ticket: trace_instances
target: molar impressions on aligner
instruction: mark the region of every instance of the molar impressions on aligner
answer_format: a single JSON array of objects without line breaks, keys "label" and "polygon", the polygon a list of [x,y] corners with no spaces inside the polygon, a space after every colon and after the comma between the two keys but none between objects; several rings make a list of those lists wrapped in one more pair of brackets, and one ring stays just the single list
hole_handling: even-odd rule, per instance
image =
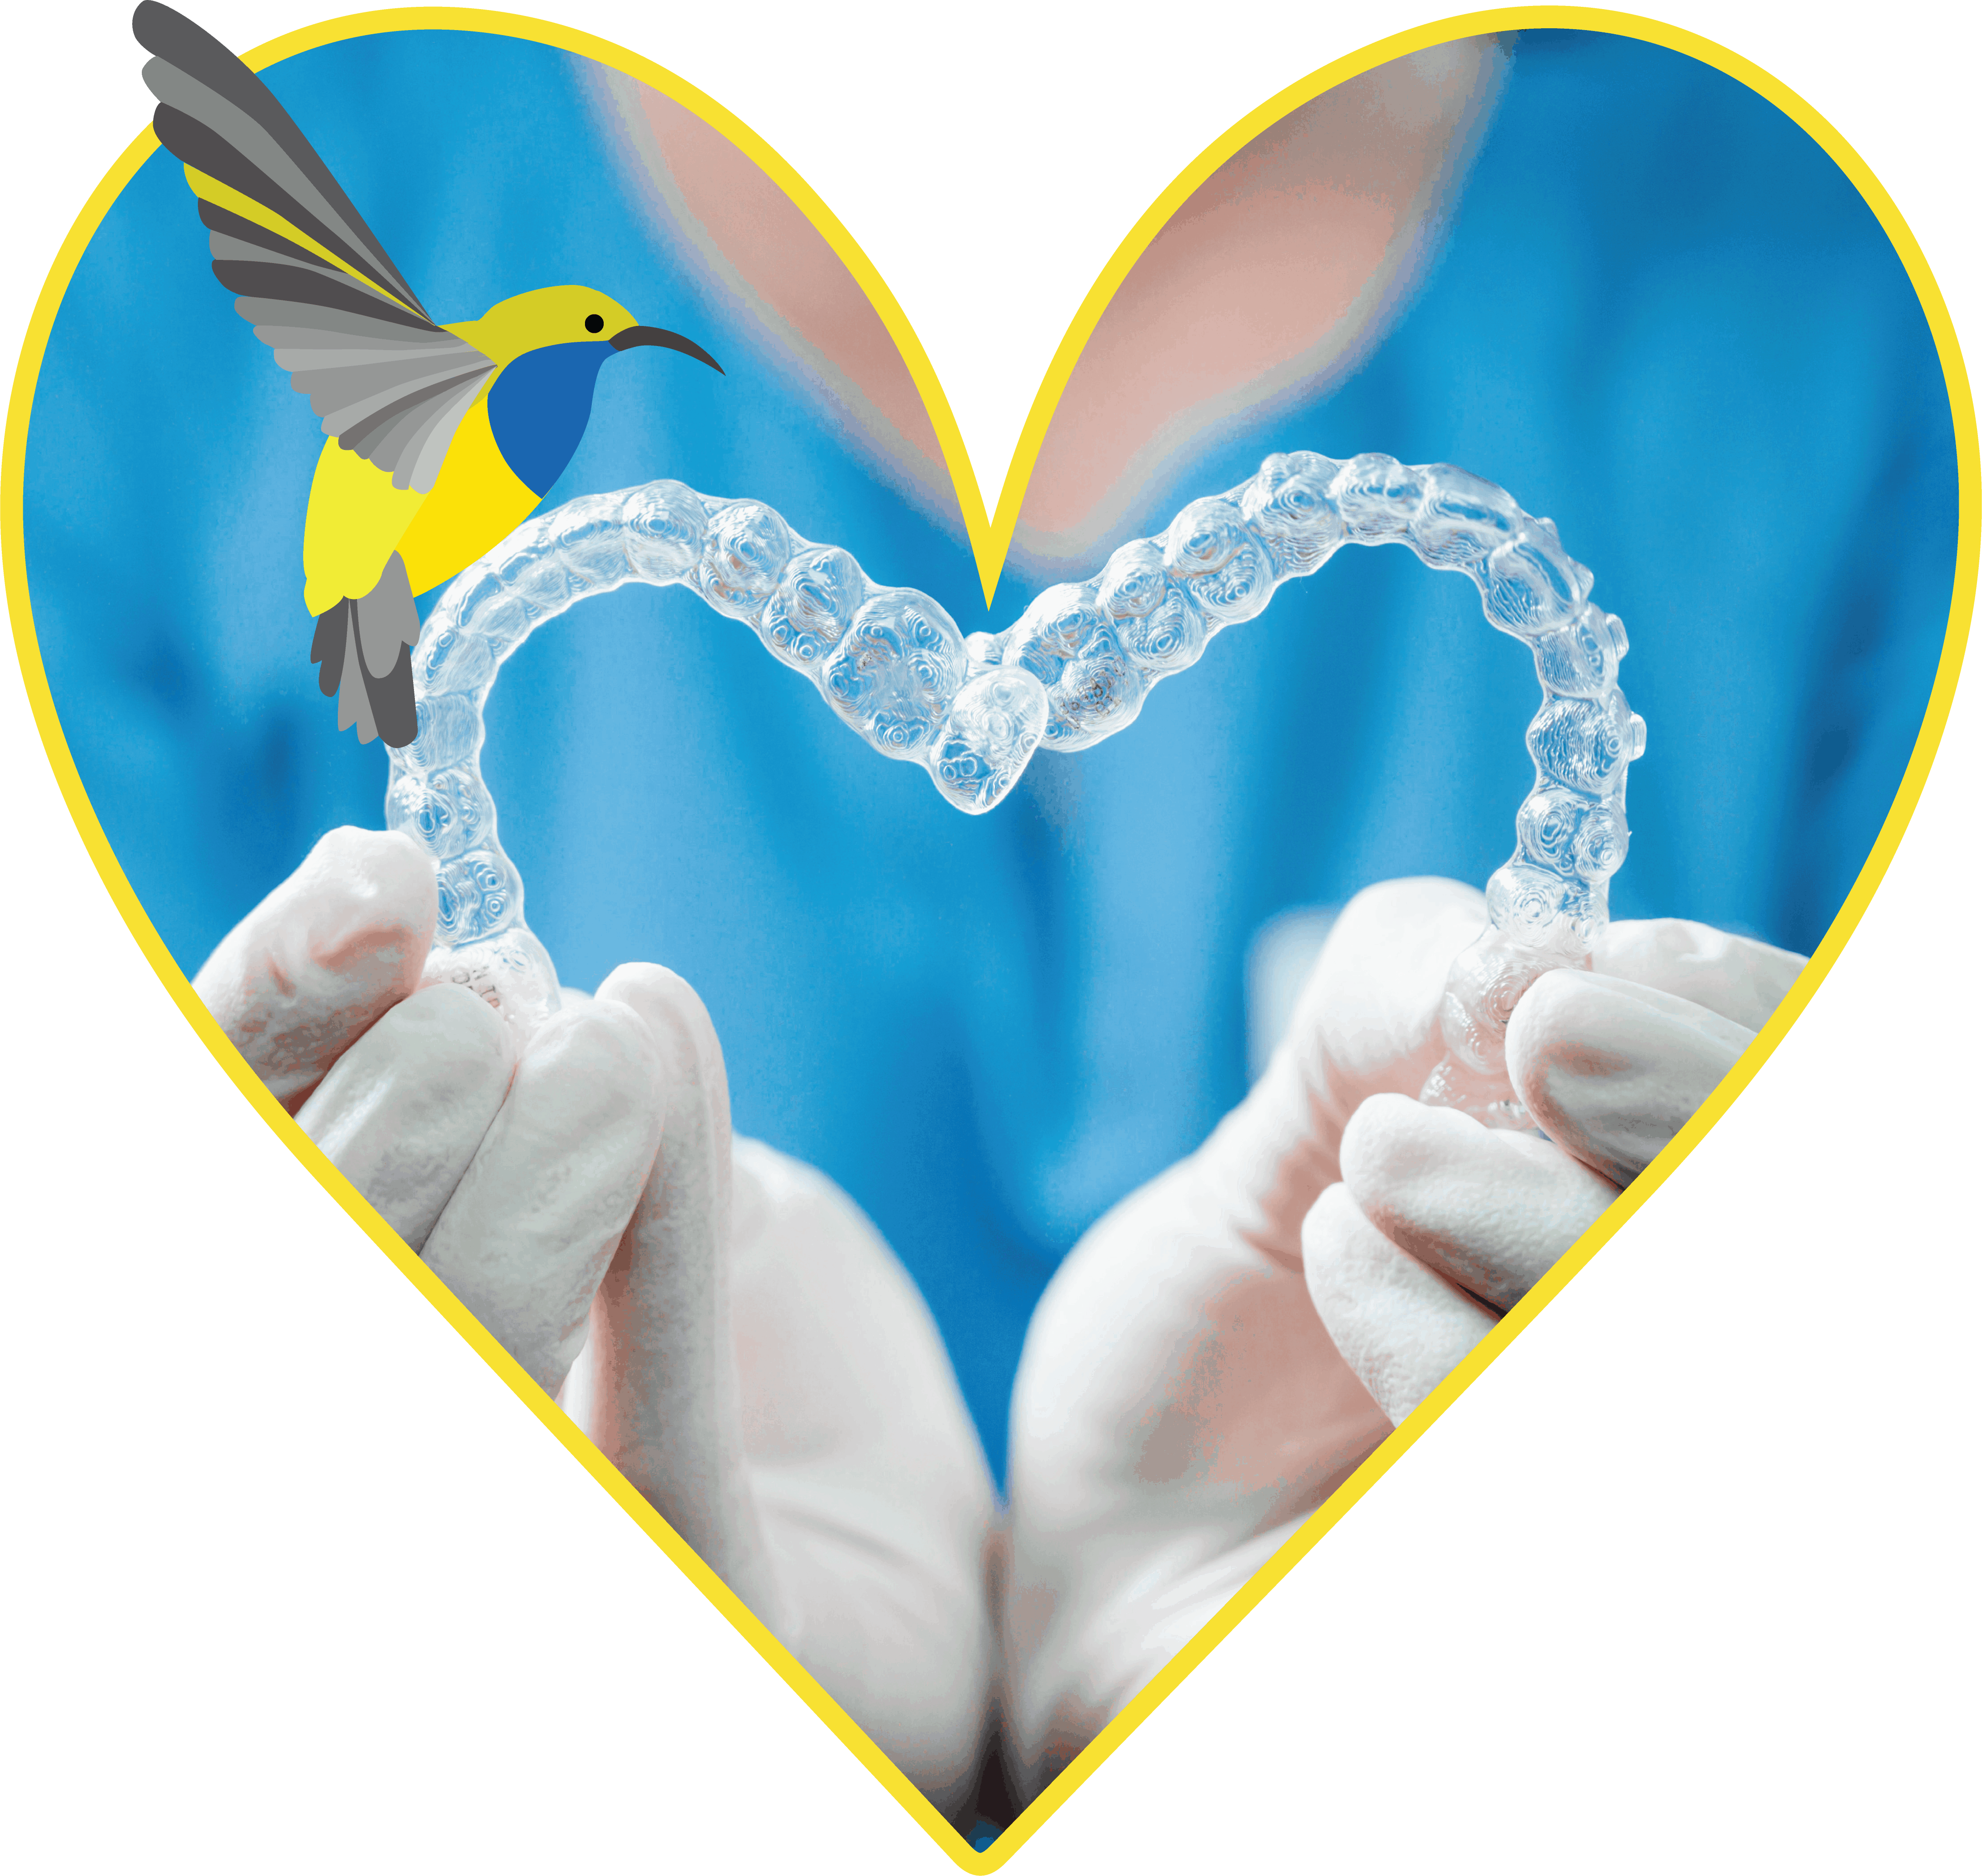
[{"label": "molar impressions on aligner", "polygon": [[1240,487],[1190,502],[1160,535],[1125,543],[1091,580],[1049,588],[1003,632],[963,634],[939,604],[916,590],[876,586],[843,549],[807,541],[762,502],[707,498],[672,481],[579,499],[526,525],[445,592],[413,656],[419,735],[392,756],[386,819],[432,853],[439,869],[440,921],[428,975],[470,985],[526,1028],[556,1007],[555,969],[522,921],[522,883],[496,841],[495,808],[479,771],[484,702],[499,666],[532,631],[584,597],[632,582],[689,586],[716,611],[749,626],[778,660],[809,677],[835,712],[882,755],[922,763],[946,799],[968,813],[986,812],[1006,796],[1037,750],[1080,751],[1133,723],[1152,687],[1195,664],[1212,637],[1263,611],[1279,585],[1313,573],[1343,545],[1403,544],[1430,568],[1463,572],[1477,587],[1488,622],[1530,646],[1543,700],[1527,733],[1536,783],[1517,815],[1517,850],[1487,884],[1491,926],[1454,965],[1440,1019],[1449,1051],[1423,1095],[1500,1125],[1528,1124],[1504,1075],[1504,1030],[1517,997],[1544,969],[1583,962],[1607,918],[1607,883],[1627,851],[1624,781],[1645,737],[1617,683],[1627,643],[1620,621],[1590,602],[1592,575],[1564,553],[1552,521],[1529,517],[1497,486],[1450,465],[1410,466],[1373,453],[1343,461],[1299,452],[1271,457]]}]

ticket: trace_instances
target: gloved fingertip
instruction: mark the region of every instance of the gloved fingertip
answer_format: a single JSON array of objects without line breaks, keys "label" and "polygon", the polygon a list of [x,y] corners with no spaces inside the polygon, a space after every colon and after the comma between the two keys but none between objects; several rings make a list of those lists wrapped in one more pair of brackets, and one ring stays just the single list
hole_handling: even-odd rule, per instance
[{"label": "gloved fingertip", "polygon": [[691,1080],[705,1088],[721,1087],[726,1112],[726,1081],[719,1039],[706,1006],[692,986],[676,971],[652,963],[629,963],[618,967],[599,988],[597,1001],[622,1007],[637,1015],[656,1038],[672,1081]]},{"label": "gloved fingertip", "polygon": [[437,927],[438,901],[435,862],[409,837],[399,832],[345,827],[332,830],[319,840],[292,882],[307,907],[312,955],[325,969],[337,971],[395,964],[406,995],[417,985]]},{"label": "gloved fingertip", "polygon": [[516,1033],[492,1005],[465,986],[444,981],[425,987],[390,1012],[385,1020],[417,1025],[435,1036],[442,1052],[435,1058],[464,1072],[481,1073],[489,1069],[512,1070],[517,1058]]},{"label": "gloved fingertip", "polygon": [[1592,973],[1566,971],[1551,971],[1529,988],[1509,1025],[1507,1057],[1510,1080],[1532,1115],[1552,1141],[1620,1185],[1628,1184],[1660,1152],[1727,1074],[1753,1037],[1753,1032],[1701,1005],[1650,986]]},{"label": "gloved fingertip", "polygon": [[1449,1150],[1453,1138],[1480,1131],[1480,1124],[1455,1108],[1430,1107],[1396,1093],[1379,1093],[1362,1102],[1344,1131],[1340,1153],[1343,1181],[1361,1209],[1368,1211],[1368,1196],[1388,1191],[1434,1165],[1442,1148]]},{"label": "gloved fingertip", "polygon": [[1614,1007],[1615,998],[1600,988],[1593,989],[1591,973],[1561,969],[1543,975],[1523,993],[1509,1020],[1506,1040],[1506,1057],[1510,1079],[1524,1099],[1530,1091],[1545,1095],[1545,1076],[1553,1066],[1587,1075],[1623,1072],[1633,1065],[1627,1058],[1604,1046],[1605,1017]]},{"label": "gloved fingertip", "polygon": [[1302,1232],[1304,1269],[1311,1299],[1335,1346],[1393,1425],[1401,1423],[1492,1327],[1495,1315],[1431,1268],[1390,1242],[1361,1211],[1345,1185],[1326,1189],[1304,1221]]},{"label": "gloved fingertip", "polygon": [[1597,936],[1590,960],[1594,972],[1667,991],[1751,1030],[1760,1030],[1809,961],[1803,955],[1690,919],[1659,918],[1614,921]]},{"label": "gloved fingertip", "polygon": [[645,1015],[671,1012],[671,1019],[714,1027],[698,995],[679,974],[664,966],[647,962],[628,962],[616,967],[600,985],[596,995],[600,1000],[620,1002]]},{"label": "gloved fingertip", "polygon": [[489,1005],[465,987],[444,983],[420,992],[389,1009],[337,1061],[298,1111],[298,1123],[416,1251],[422,1248],[502,1105],[516,1065],[513,1031]]},{"label": "gloved fingertip", "polygon": [[1645,1068],[1679,1048],[1689,1051],[1707,1046],[1730,1061],[1753,1040],[1754,1031],[1698,1004],[1659,988],[1592,971],[1557,970],[1540,977],[1517,1005],[1507,1031],[1510,1073],[1532,1075],[1549,1062],[1575,1065],[1583,1073],[1599,1075]]},{"label": "gloved fingertip", "polygon": [[661,1055],[649,1025],[624,1005],[601,999],[559,1011],[531,1037],[519,1067],[538,1084],[556,1084],[562,1099],[576,1111],[608,1111],[629,1104],[652,1107],[657,1101],[662,1078]]},{"label": "gloved fingertip", "polygon": [[221,942],[195,978],[193,988],[266,1086],[294,1111],[333,1062],[387,1010],[417,989],[435,932],[438,906],[434,862],[404,834],[341,827],[321,838],[298,869],[275,888]]}]

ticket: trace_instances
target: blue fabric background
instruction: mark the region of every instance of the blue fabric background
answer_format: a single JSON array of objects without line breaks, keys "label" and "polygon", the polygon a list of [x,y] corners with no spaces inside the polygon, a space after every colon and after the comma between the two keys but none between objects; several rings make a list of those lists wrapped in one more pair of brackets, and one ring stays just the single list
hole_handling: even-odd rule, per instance
[{"label": "blue fabric background", "polygon": [[[1471,587],[1393,552],[1346,552],[1155,694],[1132,731],[1078,758],[1042,758],[1009,804],[980,821],[946,808],[919,769],[878,759],[743,632],[676,590],[597,598],[526,647],[492,698],[486,770],[537,930],[571,983],[589,987],[622,958],[664,961],[698,986],[724,1039],[737,1127],[824,1167],[860,1201],[903,1256],[935,1308],[995,1467],[1023,1325],[1054,1265],[1103,1208],[1193,1146],[1245,1088],[1242,962],[1250,935],[1275,911],[1418,871],[1481,881],[1509,852],[1536,688],[1527,658],[1484,625]],[[1366,368],[1326,401],[1225,436],[1149,499],[1129,531],[1156,531],[1186,498],[1236,482],[1281,448],[1459,462],[1551,516],[1633,637],[1623,681],[1651,735],[1630,792],[1633,842],[1613,909],[1699,917],[1807,951],[1834,918],[1883,821],[1916,736],[1947,622],[1957,490],[1948,399],[1922,312],[1874,216],[1823,152],[1764,101],[1707,67],[1624,38],[1524,35],[1440,265]],[[42,370],[28,448],[25,526],[35,623],[62,722],[97,812],[151,917],[187,971],[329,826],[380,824],[385,756],[335,735],[309,664],[299,569],[315,425],[209,275],[202,233],[175,164],[155,155],[114,205],[73,278]],[[499,38],[412,32],[322,48],[266,75],[439,318],[461,319],[528,287],[579,280],[709,346],[729,375],[652,350],[608,363],[590,431],[549,501],[669,475],[709,493],[756,495],[885,581],[925,588],[975,629],[976,578],[962,541],[906,509],[789,395],[781,360],[732,329],[646,232],[566,55]],[[1008,579],[991,624],[1007,624],[1030,594]]]}]

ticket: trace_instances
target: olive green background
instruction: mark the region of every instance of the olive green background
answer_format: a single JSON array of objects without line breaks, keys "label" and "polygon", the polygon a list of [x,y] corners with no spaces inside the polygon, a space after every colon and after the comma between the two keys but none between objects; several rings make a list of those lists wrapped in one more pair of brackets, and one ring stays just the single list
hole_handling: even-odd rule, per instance
[{"label": "olive green background", "polygon": [[[15,678],[0,683],[8,807],[8,1835],[28,1868],[947,1869],[947,1861],[459,1340],[249,1111],[158,986],[76,840]],[[1972,1771],[1956,1732],[1972,1701],[1973,1457],[1965,1423],[1974,1331],[1974,709],[1958,709],[1909,839],[1843,961],[1755,1085],[1666,1190],[1023,1851],[1018,1870],[1195,1870],[1272,1858],[1391,1869],[1929,1868]],[[1087,4],[843,9],[539,0],[540,10],[670,65],[763,132],[847,222],[923,333],[992,495],[1056,340],[1120,235],[1192,155],[1275,88],[1436,8],[1253,3],[1149,12],[1130,28]],[[1662,14],[1753,57],[1829,116],[1894,191],[1960,321],[1977,328],[1972,26],[1934,9],[1688,5]],[[76,208],[149,112],[123,0],[18,9],[8,35],[6,358]],[[239,48],[328,14],[325,0],[188,0],[202,23]],[[145,334],[105,333],[105,368]]]}]

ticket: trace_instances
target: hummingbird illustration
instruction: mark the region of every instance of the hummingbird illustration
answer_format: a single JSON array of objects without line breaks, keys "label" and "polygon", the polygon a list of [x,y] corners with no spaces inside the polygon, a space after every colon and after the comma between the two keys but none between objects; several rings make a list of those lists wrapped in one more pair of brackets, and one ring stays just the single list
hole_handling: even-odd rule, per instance
[{"label": "hummingbird illustration", "polygon": [[325,441],[312,480],[304,533],[305,603],[317,621],[310,652],[323,694],[338,698],[338,727],[400,748],[417,732],[411,661],[421,625],[415,601],[483,555],[532,512],[569,463],[589,423],[598,372],[609,359],[636,347],[666,347],[722,370],[702,348],[678,333],[641,324],[618,302],[587,286],[552,285],[501,301],[475,320],[436,324],[309,142],[259,78],[202,28],[157,0],[143,0],[133,16],[133,33],[152,57],[142,76],[158,102],[152,123],[161,145],[182,162],[209,236],[214,274],[320,418]]}]

